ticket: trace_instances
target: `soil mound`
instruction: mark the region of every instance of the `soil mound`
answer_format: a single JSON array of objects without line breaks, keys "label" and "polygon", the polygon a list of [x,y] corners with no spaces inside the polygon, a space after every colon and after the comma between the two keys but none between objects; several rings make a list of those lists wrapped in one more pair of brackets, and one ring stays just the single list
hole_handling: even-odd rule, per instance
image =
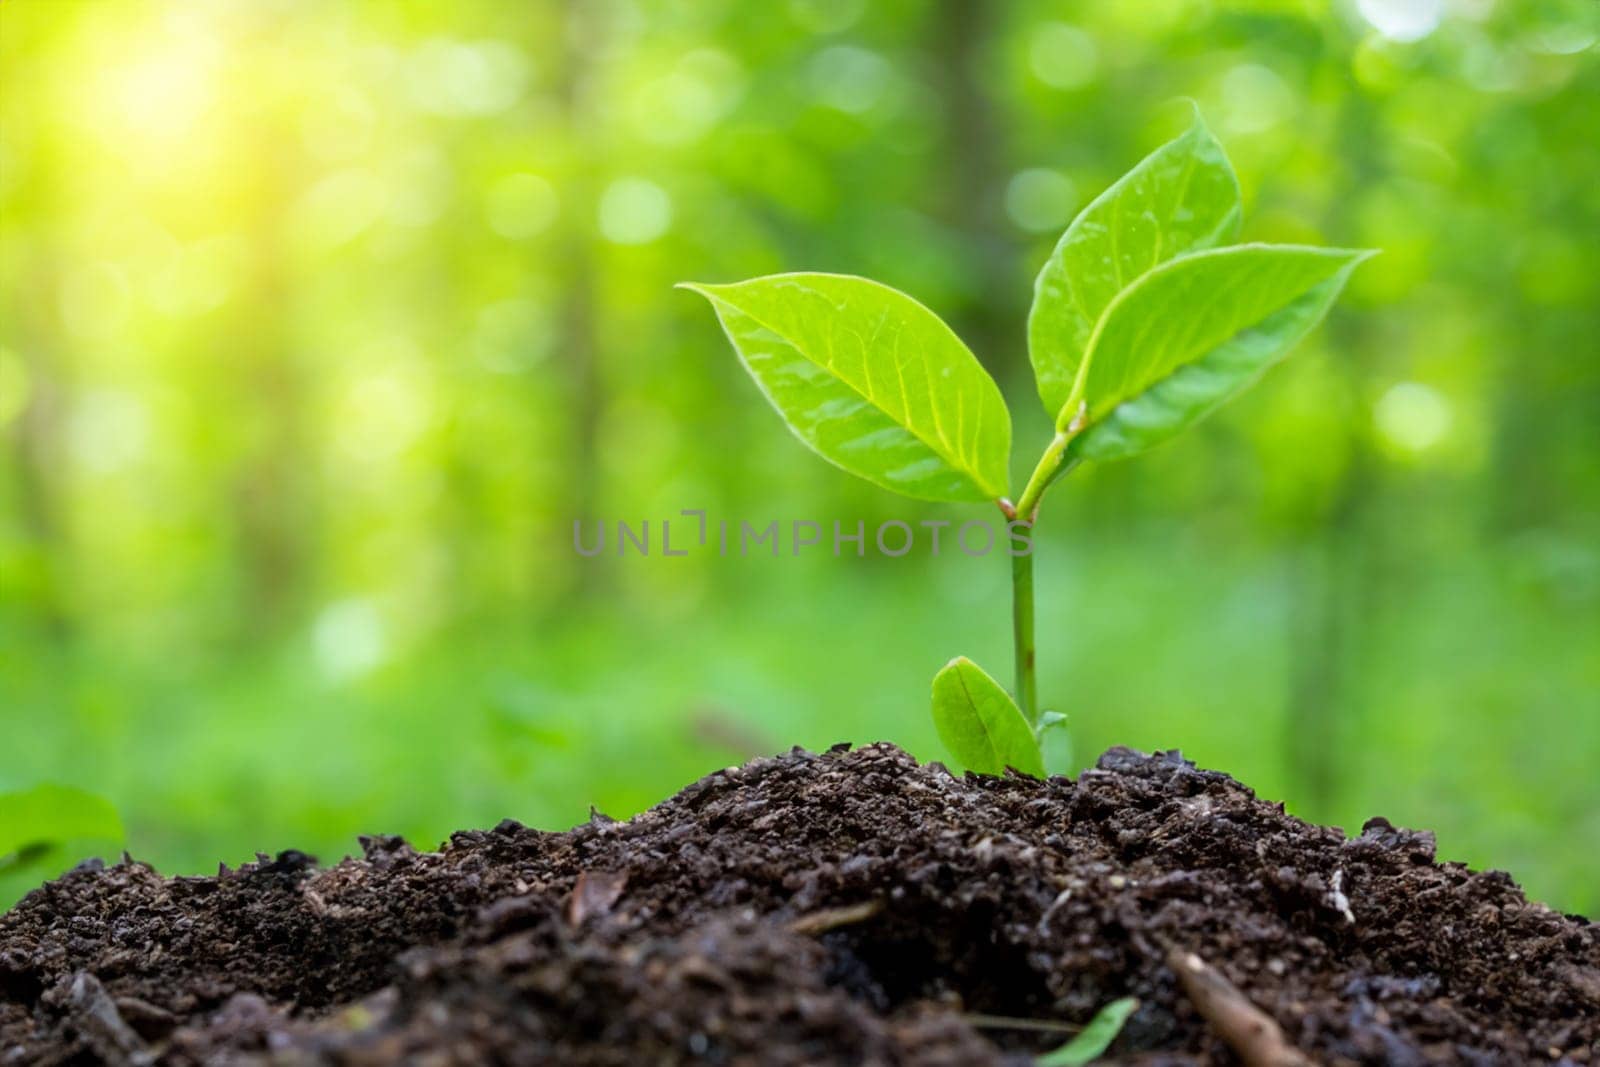
[{"label": "soil mound", "polygon": [[626,823],[599,816],[567,832],[539,832],[514,823],[455,835],[437,852],[418,852],[396,837],[363,838],[364,856],[325,869],[294,851],[212,877],[163,878],[141,863],[87,864],[31,894],[0,920],[0,1063],[544,1064],[1025,1064],[1121,995],[1140,999],[1107,1062],[1177,1064],[1250,1061],[1387,1064],[1600,1063],[1600,927],[1527,901],[1509,876],[1435,861],[1432,837],[1371,819],[1358,838],[1292,818],[1230,778],[1180,759],[1113,748],[1077,779],[960,778],[885,745],[781,756],[713,774]]}]

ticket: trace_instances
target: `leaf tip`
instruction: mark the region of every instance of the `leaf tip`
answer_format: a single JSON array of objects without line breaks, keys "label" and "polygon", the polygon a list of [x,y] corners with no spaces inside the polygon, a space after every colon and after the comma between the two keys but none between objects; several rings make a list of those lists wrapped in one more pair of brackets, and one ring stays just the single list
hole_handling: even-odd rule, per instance
[{"label": "leaf tip", "polygon": [[1383,250],[1375,248],[1355,248],[1312,246],[1307,246],[1317,248],[1326,254],[1332,256],[1341,257],[1353,263],[1363,262],[1376,256],[1382,254]]},{"label": "leaf tip", "polygon": [[1337,276],[1343,280],[1347,280],[1361,265],[1383,253],[1383,249],[1373,248],[1336,248],[1328,251],[1338,254],[1342,259],[1342,263]]},{"label": "leaf tip", "polygon": [[1176,140],[1182,140],[1186,137],[1196,136],[1205,141],[1214,142],[1220,150],[1220,141],[1210,127],[1205,118],[1201,106],[1195,98],[1185,95],[1174,98],[1179,102],[1188,105],[1190,116],[1189,124],[1184,134],[1180,135]]},{"label": "leaf tip", "polygon": [[714,301],[724,299],[723,294],[738,289],[744,282],[713,283],[693,281],[680,281],[673,284],[673,288],[695,293],[709,300]]}]

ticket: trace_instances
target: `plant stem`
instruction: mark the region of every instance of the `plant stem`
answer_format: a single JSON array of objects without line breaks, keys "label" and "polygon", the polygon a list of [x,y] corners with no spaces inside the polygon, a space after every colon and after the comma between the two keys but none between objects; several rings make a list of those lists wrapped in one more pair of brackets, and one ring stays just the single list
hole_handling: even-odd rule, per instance
[{"label": "plant stem", "polygon": [[1070,430],[1057,433],[1041,457],[1015,507],[1018,519],[1031,527],[1036,519],[1040,501],[1045,490],[1055,478],[1062,463],[1065,450],[1075,434],[1075,430]]},{"label": "plant stem", "polygon": [[1012,555],[1013,609],[1013,621],[1017,701],[1030,725],[1037,726],[1038,718],[1035,658],[1033,566],[1031,547],[1027,555]]},{"label": "plant stem", "polygon": [[1063,466],[1066,448],[1081,427],[1079,419],[1066,429],[1057,433],[1045,450],[1014,508],[1002,501],[1001,506],[1013,526],[1022,528],[1030,538],[1027,554],[1012,554],[1013,626],[1017,702],[1030,724],[1036,726],[1039,718],[1036,672],[1035,620],[1032,545],[1031,537],[1036,521],[1041,498],[1051,483],[1076,465],[1075,459]]}]

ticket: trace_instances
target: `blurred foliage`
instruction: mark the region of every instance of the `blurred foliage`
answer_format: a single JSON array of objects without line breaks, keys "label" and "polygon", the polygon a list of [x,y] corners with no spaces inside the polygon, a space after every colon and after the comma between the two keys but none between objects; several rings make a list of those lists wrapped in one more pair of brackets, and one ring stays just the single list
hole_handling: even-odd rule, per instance
[{"label": "blurred foliage", "polygon": [[1049,499],[1039,562],[1041,695],[1070,716],[1080,760],[1113,743],[1181,748],[1310,817],[1354,827],[1372,813],[1437,830],[1444,856],[1510,869],[1537,895],[1569,909],[1600,911],[1600,60],[1591,0],[1120,0],[1116,3],[865,0],[482,0],[73,3],[8,0],[0,15],[0,791],[59,781],[112,799],[136,855],[181,872],[293,845],[336,859],[359,832],[402,831],[423,843],[509,815],[546,827],[637,810],[704,772],[760,751],[889,737],[935,759],[927,680],[956,651],[1007,662],[1007,567],[1000,557],[579,559],[570,545],[573,518],[658,520],[701,507],[715,520],[990,518],[984,507],[912,507],[817,462],[780,431],[695,298],[669,285],[802,268],[864,273],[905,289],[955,323],[1013,398],[1021,453],[1049,432],[1028,378],[1023,329],[1033,274],[1073,211],[1187,119],[1179,95],[1198,99],[1242,174],[1250,238],[1381,247],[1325,330],[1239,404],[1151,458],[1078,474]]},{"label": "blurred foliage", "polygon": [[52,874],[71,858],[107,845],[120,844],[124,834],[119,814],[106,800],[77,788],[46,783],[14,792],[0,793],[0,896],[7,900],[37,885],[42,875]]}]

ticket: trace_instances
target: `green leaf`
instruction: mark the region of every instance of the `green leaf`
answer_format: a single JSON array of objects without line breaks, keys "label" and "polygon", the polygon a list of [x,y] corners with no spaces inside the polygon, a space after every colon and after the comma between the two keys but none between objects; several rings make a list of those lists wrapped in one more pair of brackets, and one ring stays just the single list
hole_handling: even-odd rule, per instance
[{"label": "green leaf", "polygon": [[1157,267],[1119,297],[1104,316],[1089,350],[1083,398],[1088,407],[1088,428],[1070,445],[1069,458],[1103,460],[1136,455],[1180,432],[1253,383],[1323,318],[1353,269],[1372,252],[1298,246],[1254,244],[1196,253]]},{"label": "green leaf", "polygon": [[1072,749],[1071,736],[1067,726],[1068,718],[1065,714],[1050,710],[1041,711],[1034,733],[1040,750],[1042,763],[1047,774],[1067,774],[1072,765]]},{"label": "green leaf", "polygon": [[1029,723],[1006,690],[968,658],[958,656],[937,674],[932,685],[932,714],[939,737],[951,754],[969,769],[984,774],[1001,775],[1008,766],[1039,778],[1045,776],[1039,748]]},{"label": "green leaf", "polygon": [[80,789],[61,785],[43,784],[24,791],[0,794],[0,857],[18,853],[18,860],[41,851],[39,847],[70,841],[87,839],[118,841],[123,839],[123,827],[118,813],[108,801]]},{"label": "green leaf", "polygon": [[1038,277],[1028,323],[1028,343],[1040,396],[1051,417],[1064,424],[1073,413],[1063,412],[1098,321],[1117,296],[1153,268],[1180,255],[1225,244],[1237,235],[1241,214],[1238,182],[1223,150],[1196,110],[1190,129],[1143,160],[1084,209],[1068,227]]},{"label": "green leaf", "polygon": [[1082,1067],[1101,1057],[1113,1042],[1128,1019],[1139,1006],[1138,999],[1127,997],[1112,1002],[1103,1007],[1083,1030],[1068,1043],[1035,1059],[1035,1067]]},{"label": "green leaf", "polygon": [[984,501],[1006,496],[1011,430],[1009,413],[997,385],[957,336],[934,313],[903,293],[865,278],[817,273],[772,275],[727,285],[683,284],[709,299],[747,370],[799,439],[828,461],[873,483],[911,497],[942,501]]},{"label": "green leaf", "polygon": [[1066,714],[1047,709],[1041,713],[1035,730],[1036,734],[1042,736],[1052,728],[1063,728],[1068,718]]}]

